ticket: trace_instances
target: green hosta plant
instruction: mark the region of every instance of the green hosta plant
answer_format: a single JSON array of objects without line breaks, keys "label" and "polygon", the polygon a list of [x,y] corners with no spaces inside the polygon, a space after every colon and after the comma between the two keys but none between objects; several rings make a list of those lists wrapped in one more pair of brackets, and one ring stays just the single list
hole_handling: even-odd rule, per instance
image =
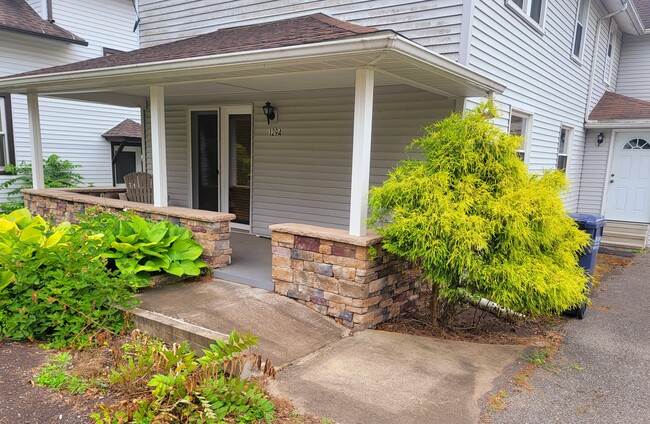
[{"label": "green hosta plant", "polygon": [[178,276],[186,275],[195,276],[200,274],[202,268],[207,265],[199,259],[203,250],[200,244],[192,240],[192,233],[186,229],[167,221],[154,222],[146,220],[134,214],[127,214],[118,216],[107,213],[102,213],[95,216],[86,216],[79,223],[80,227],[88,231],[102,233],[107,250],[103,253],[103,257],[112,261],[117,269],[126,274],[134,274],[148,278],[150,273],[162,272]]},{"label": "green hosta plant", "polygon": [[496,114],[495,105],[486,103],[463,116],[456,114],[428,128],[425,136],[413,142],[412,148],[419,150],[423,158],[404,161],[391,172],[382,186],[373,188],[370,195],[371,223],[384,238],[383,246],[389,252],[415,262],[433,286],[434,306],[433,315],[439,324],[445,324],[445,311],[453,311],[453,304],[468,297],[486,298],[508,309],[528,315],[559,313],[584,303],[587,277],[577,262],[577,256],[589,242],[588,235],[580,231],[565,211],[560,194],[568,185],[562,172],[549,172],[531,176],[516,154],[521,138],[504,133],[490,121]]}]

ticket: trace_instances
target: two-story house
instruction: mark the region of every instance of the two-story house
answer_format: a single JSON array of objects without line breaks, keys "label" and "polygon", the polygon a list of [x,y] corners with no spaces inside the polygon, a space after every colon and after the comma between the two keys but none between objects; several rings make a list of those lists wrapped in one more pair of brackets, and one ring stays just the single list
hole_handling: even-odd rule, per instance
[{"label": "two-story house", "polygon": [[[132,31],[137,18],[133,3],[129,0],[112,0],[108,1],[90,0],[0,0],[0,77],[83,60],[138,48],[138,35]],[[45,157],[55,153],[80,165],[79,173],[83,175],[86,183],[98,185],[114,185],[113,170],[139,168],[141,154],[126,155],[116,164],[112,163],[113,152],[110,143],[101,136],[127,118],[140,121],[140,111],[136,109],[68,100],[62,96],[58,98],[41,98],[39,102],[43,150]],[[0,183],[11,177],[1,173],[5,165],[11,163],[32,162],[26,97],[21,94],[11,94],[0,91]],[[5,193],[0,193],[0,201],[4,200]]]},{"label": "two-story house", "polygon": [[[370,1],[262,2],[242,0],[218,3],[196,0],[181,5],[175,0],[139,0],[141,49],[0,79],[0,90],[28,95],[28,103],[35,104],[39,97],[70,98],[143,109],[147,171],[153,174],[154,204],[235,213],[233,228],[256,235],[269,235],[273,224],[292,223],[309,224],[322,229],[345,229],[351,238],[364,237],[368,186],[380,183],[389,169],[404,157],[403,148],[420,133],[423,126],[476,104],[482,98],[495,97],[503,114],[496,122],[508,131],[524,136],[519,154],[532,172],[561,168],[570,179],[570,188],[565,200],[569,212],[600,212],[645,243],[650,207],[640,172],[632,189],[605,186],[611,167],[624,157],[612,151],[610,138],[633,136],[620,147],[643,154],[648,126],[646,118],[630,115],[622,121],[596,113],[615,110],[606,103],[611,98],[628,105],[627,112],[647,110],[641,69],[646,58],[637,56],[646,46],[647,0],[520,0]],[[636,196],[620,215],[610,214],[607,198],[624,190]],[[30,122],[37,122],[38,113],[33,109]]]}]

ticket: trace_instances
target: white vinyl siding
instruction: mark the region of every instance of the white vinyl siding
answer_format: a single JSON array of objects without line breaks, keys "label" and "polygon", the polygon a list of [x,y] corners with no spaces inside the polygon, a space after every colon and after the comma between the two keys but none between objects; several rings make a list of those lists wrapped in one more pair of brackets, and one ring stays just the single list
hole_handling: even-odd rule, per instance
[{"label": "white vinyl siding", "polygon": [[[109,1],[91,0],[53,0],[53,13],[57,24],[90,42],[88,46],[76,45],[29,35],[3,31],[0,40],[0,77],[47,67],[88,59],[102,55],[103,46],[129,51],[137,48],[137,36],[131,31],[135,16],[131,0],[113,0]],[[140,121],[139,110],[82,102],[78,102],[42,97],[39,99],[44,157],[54,153],[83,166],[77,171],[85,177],[85,183],[100,186],[112,186],[112,177],[110,144],[100,135],[127,118]],[[27,115],[26,96],[12,95],[12,109],[16,162],[30,162],[29,129]],[[0,175],[0,183],[9,177]],[[4,190],[0,195],[0,201],[4,200]]]},{"label": "white vinyl siding", "polygon": [[[279,93],[254,99],[254,124],[252,178],[252,231],[257,234],[269,234],[268,226],[277,223],[297,222],[336,228],[348,228],[352,149],[353,89],[315,90],[298,93]],[[454,110],[455,100],[442,100],[438,96],[405,86],[376,87],[373,127],[371,167],[371,184],[380,184],[389,170],[405,157],[404,148],[416,137],[423,134],[423,127],[447,116]],[[191,197],[187,133],[187,106],[167,105],[166,110],[167,123],[166,130],[170,205],[189,206]],[[268,99],[279,109],[279,121],[273,127],[282,128],[282,136],[270,136],[262,107]],[[235,104],[251,104],[251,99],[240,100],[229,98],[206,103],[202,105]],[[147,167],[151,171],[151,157],[147,152]],[[150,152],[151,139],[147,137],[146,151]]]},{"label": "white vinyl siding", "polygon": [[360,0],[286,1],[271,1],[239,0],[223,2],[208,0],[140,0],[139,7],[141,22],[140,40],[143,47],[190,37],[229,27],[246,25],[322,12],[338,19],[361,25],[397,31],[410,39],[454,60],[458,60],[463,0],[411,1]]},{"label": "white vinyl siding", "polygon": [[[583,164],[579,201],[577,210],[582,213],[598,214],[602,214],[602,206],[606,180],[607,164],[611,140],[611,130],[591,129],[587,131],[587,138]],[[604,142],[599,146],[596,141],[599,133],[604,133]]]},{"label": "white vinyl siding", "polygon": [[[565,204],[570,211],[576,211],[585,139],[584,118],[590,67],[583,64],[590,62],[594,53],[594,44],[597,19],[605,14],[604,8],[596,1],[591,2],[591,10],[586,28],[583,62],[582,66],[571,58],[577,2],[569,0],[548,2],[546,10],[545,30],[543,35],[513,20],[512,12],[503,1],[476,2],[473,17],[474,24],[469,65],[508,87],[504,93],[495,97],[502,114],[497,123],[502,126],[509,121],[509,110],[514,109],[532,113],[534,117],[527,164],[531,172],[537,173],[557,167],[558,128],[562,125],[575,128],[568,164],[569,192],[565,198]],[[601,31],[597,54],[604,59],[596,62],[602,76],[606,45],[608,36],[607,31]],[[595,78],[592,106],[599,100],[606,88],[601,78]],[[614,45],[612,78],[614,79],[621,45]],[[469,99],[468,105],[475,104],[479,99]]]},{"label": "white vinyl siding", "polygon": [[612,80],[617,80],[617,93],[641,99],[650,102],[650,35],[640,36],[631,36],[626,34],[623,38],[623,47],[620,62],[620,66],[618,78],[612,74]]}]

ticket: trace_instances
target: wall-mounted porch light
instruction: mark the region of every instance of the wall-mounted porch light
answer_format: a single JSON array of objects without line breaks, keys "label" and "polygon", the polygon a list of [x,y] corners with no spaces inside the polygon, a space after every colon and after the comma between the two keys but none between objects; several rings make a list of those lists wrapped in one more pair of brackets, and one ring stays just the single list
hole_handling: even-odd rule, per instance
[{"label": "wall-mounted porch light", "polygon": [[604,133],[602,132],[598,134],[597,139],[597,145],[600,146],[604,141]]},{"label": "wall-mounted porch light", "polygon": [[271,105],[271,103],[267,101],[265,105],[262,108],[264,113],[267,118],[267,124],[270,125],[271,120],[275,120],[276,116],[277,108]]}]

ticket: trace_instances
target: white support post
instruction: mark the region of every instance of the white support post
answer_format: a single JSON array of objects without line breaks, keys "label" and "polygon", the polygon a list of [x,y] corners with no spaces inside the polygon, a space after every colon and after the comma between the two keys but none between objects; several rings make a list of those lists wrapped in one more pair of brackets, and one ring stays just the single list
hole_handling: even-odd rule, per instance
[{"label": "white support post", "polygon": [[374,87],[374,71],[370,69],[356,69],[353,139],[352,178],[351,184],[350,219],[349,234],[355,236],[365,236],[367,232],[368,195],[370,175],[371,141]]},{"label": "white support post", "polygon": [[38,95],[34,93],[27,94],[28,113],[31,155],[33,189],[44,189],[43,153],[42,146],[39,104]]},{"label": "white support post", "polygon": [[155,85],[150,85],[151,128],[152,150],[153,195],[155,207],[164,207],[168,206],[167,174],[166,147],[165,124],[165,114],[164,87]]}]

